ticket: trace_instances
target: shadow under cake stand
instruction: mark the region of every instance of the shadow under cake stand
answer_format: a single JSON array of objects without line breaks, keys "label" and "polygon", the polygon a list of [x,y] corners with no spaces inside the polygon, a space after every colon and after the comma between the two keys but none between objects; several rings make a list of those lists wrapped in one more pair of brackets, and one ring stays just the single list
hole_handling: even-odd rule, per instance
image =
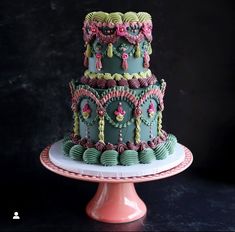
[{"label": "shadow under cake stand", "polygon": [[[82,162],[72,160],[68,157],[63,156],[60,141],[45,148],[40,155],[40,161],[46,168],[53,172],[61,175],[67,177],[80,180],[94,182],[98,182],[99,184],[97,191],[86,207],[86,212],[89,217],[102,222],[115,223],[122,223],[134,221],[144,216],[147,211],[145,203],[140,199],[135,190],[134,183],[136,183],[157,180],[169,177],[182,172],[190,166],[193,160],[193,156],[189,149],[182,145],[178,144],[176,145],[181,149],[181,153],[176,160],[172,159],[171,165],[162,165],[157,169],[146,168],[149,164],[140,164],[137,166],[139,171],[134,175],[132,166],[119,166],[119,171],[115,170],[115,178],[113,173],[98,171],[100,166],[94,165],[86,164]],[[100,165],[101,170],[105,170],[106,167],[101,166]],[[147,169],[146,173],[140,172]],[[93,171],[92,169],[93,165],[95,168]]]}]

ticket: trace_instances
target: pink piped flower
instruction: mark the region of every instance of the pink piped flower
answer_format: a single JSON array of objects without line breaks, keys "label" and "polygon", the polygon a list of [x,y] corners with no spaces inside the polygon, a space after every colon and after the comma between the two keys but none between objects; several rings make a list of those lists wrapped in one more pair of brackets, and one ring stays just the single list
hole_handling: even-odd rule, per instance
[{"label": "pink piped flower", "polygon": [[95,25],[93,25],[95,24],[91,25],[91,32],[92,34],[96,34],[97,33],[97,29]]},{"label": "pink piped flower", "polygon": [[126,32],[126,27],[122,25],[118,25],[117,28],[117,35],[120,36],[125,36]]},{"label": "pink piped flower", "polygon": [[91,114],[91,110],[89,104],[87,103],[83,106],[82,113],[82,114],[85,119],[89,118],[90,114]]},{"label": "pink piped flower", "polygon": [[124,117],[126,113],[123,109],[121,104],[120,102],[118,108],[114,113],[116,116],[116,120],[120,122],[123,121]]},{"label": "pink piped flower", "polygon": [[152,101],[151,100],[149,107],[147,111],[148,111],[149,118],[150,116],[152,118],[154,115],[156,111],[155,107]]},{"label": "pink piped flower", "polygon": [[134,111],[134,115],[135,117],[139,117],[142,113],[142,111],[140,107],[138,106],[137,106]]},{"label": "pink piped flower", "polygon": [[104,108],[99,107],[97,110],[97,114],[101,117],[103,117],[105,114],[106,113]]}]

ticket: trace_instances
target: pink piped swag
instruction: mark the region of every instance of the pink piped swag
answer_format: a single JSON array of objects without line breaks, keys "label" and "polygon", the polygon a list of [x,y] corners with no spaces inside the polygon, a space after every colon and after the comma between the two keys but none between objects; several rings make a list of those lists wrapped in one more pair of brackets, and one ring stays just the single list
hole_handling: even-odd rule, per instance
[{"label": "pink piped swag", "polygon": [[128,55],[128,54],[124,52],[122,55],[122,68],[125,70],[129,69],[128,68],[128,61],[127,61],[129,56]]},{"label": "pink piped swag", "polygon": [[97,53],[96,56],[96,68],[99,72],[102,68],[102,64],[101,60],[102,58],[102,54],[101,53]]}]

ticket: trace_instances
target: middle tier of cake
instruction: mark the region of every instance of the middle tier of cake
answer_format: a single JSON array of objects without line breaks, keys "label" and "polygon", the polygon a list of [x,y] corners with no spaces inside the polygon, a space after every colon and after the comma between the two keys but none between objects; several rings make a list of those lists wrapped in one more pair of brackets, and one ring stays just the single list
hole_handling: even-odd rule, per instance
[{"label": "middle tier of cake", "polygon": [[161,124],[162,120],[163,100],[165,88],[165,82],[162,80],[156,84],[145,88],[135,89],[131,89],[127,87],[117,86],[106,90],[93,88],[86,85],[78,85],[74,82],[70,82],[70,86],[72,95],[72,109],[74,113],[74,123],[73,134],[81,138],[87,138],[94,142],[99,142],[115,144],[131,142],[132,143],[137,144],[143,141],[148,142],[161,135],[162,131],[162,127]]}]

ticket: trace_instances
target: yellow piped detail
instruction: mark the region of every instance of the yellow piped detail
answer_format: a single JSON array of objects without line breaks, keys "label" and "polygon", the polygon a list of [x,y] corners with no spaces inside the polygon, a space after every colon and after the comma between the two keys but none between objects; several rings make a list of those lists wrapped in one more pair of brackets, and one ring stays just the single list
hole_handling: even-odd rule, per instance
[{"label": "yellow piped detail", "polygon": [[109,14],[105,12],[101,11],[97,11],[99,12],[94,12],[94,14],[92,16],[92,21],[103,22],[105,22],[107,17],[108,17]]},{"label": "yellow piped detail", "polygon": [[135,142],[138,143],[141,141],[141,137],[140,139],[141,135],[140,137],[141,128],[140,125],[141,127],[141,121],[140,117],[141,116],[137,117],[135,122],[136,122],[135,137]]},{"label": "yellow piped detail", "polygon": [[152,20],[150,14],[146,12],[128,12],[124,13],[116,12],[106,13],[108,12],[97,11],[99,12],[91,12],[86,15],[85,20],[86,21],[91,22],[89,21],[94,21],[104,23],[111,23],[115,24],[122,23],[128,22],[126,23],[138,22],[142,23],[147,22]]},{"label": "yellow piped detail", "polygon": [[158,128],[157,126],[158,130],[157,128],[158,132],[158,135],[161,136],[162,134],[162,111],[159,111],[158,114],[158,120],[157,118],[158,122],[157,121]]},{"label": "yellow piped detail", "polygon": [[107,80],[113,79],[111,73],[105,73],[104,75],[104,79]]},{"label": "yellow piped detail", "polygon": [[151,55],[152,53],[152,48],[151,43],[149,43],[148,48],[148,54]]},{"label": "yellow piped detail", "polygon": [[122,78],[123,80],[123,76],[121,74],[115,73],[113,76],[113,78],[117,81],[121,80]]},{"label": "yellow piped detail", "polygon": [[87,69],[84,73],[84,76],[91,79],[101,79],[110,80],[110,79],[118,81],[122,79],[130,80],[134,78],[144,78],[151,77],[152,75],[151,70],[149,69],[143,72],[129,74],[129,73],[120,74],[118,73],[110,74],[112,73],[101,73],[91,72],[88,70]]},{"label": "yellow piped detail", "polygon": [[151,19],[151,15],[149,13],[145,12],[138,12],[137,15],[139,19],[140,22],[150,21]]},{"label": "yellow piped detail", "polygon": [[98,130],[99,128],[99,133],[98,138],[99,136],[99,141],[104,143],[104,129],[105,123],[104,116],[100,116],[99,119],[99,123]]},{"label": "yellow piped detail", "polygon": [[110,59],[111,58],[113,57],[113,44],[111,43],[108,44],[107,55]]},{"label": "yellow piped detail", "polygon": [[80,132],[79,131],[79,119],[78,112],[74,112],[73,116],[74,118],[74,125],[73,129],[74,135],[75,135],[79,136]]},{"label": "yellow piped detail", "polygon": [[136,13],[134,12],[126,12],[123,16],[123,22],[138,22],[139,20],[139,19]]},{"label": "yellow piped detail", "polygon": [[141,56],[140,46],[139,43],[136,44],[135,57],[138,58]]},{"label": "yellow piped detail", "polygon": [[87,43],[86,47],[85,56],[87,57],[91,57],[91,47],[89,43]]},{"label": "yellow piped detail", "polygon": [[122,18],[120,13],[118,12],[112,12],[114,13],[110,13],[106,19],[106,22],[109,23],[114,23],[114,24],[118,23],[122,23]]},{"label": "yellow piped detail", "polygon": [[92,19],[92,17],[95,12],[91,12],[87,14],[85,18],[86,21],[91,21]]}]

